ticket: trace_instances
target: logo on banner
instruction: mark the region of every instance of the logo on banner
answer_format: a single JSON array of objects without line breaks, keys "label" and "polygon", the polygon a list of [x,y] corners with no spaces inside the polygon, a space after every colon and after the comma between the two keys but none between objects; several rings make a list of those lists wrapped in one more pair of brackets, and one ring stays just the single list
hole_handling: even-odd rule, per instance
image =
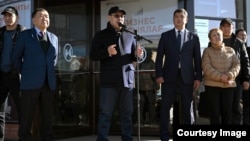
[{"label": "logo on banner", "polygon": [[73,49],[72,46],[68,43],[66,44],[65,45],[63,49],[63,52],[64,58],[67,62],[71,62],[72,60],[73,55],[74,57],[73,53]]},{"label": "logo on banner", "polygon": [[138,63],[141,63],[145,60],[147,56],[147,52],[144,46],[143,48],[141,45],[141,47],[143,51],[143,56],[139,58],[138,59]]}]

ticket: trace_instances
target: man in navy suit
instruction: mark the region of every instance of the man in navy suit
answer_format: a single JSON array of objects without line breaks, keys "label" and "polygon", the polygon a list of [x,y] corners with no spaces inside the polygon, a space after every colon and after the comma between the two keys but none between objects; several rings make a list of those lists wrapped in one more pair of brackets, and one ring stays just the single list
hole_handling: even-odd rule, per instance
[{"label": "man in navy suit", "polygon": [[16,46],[13,52],[12,59],[15,68],[20,72],[21,76],[20,88],[21,92],[21,99],[20,103],[21,109],[20,115],[19,134],[21,141],[32,141],[31,128],[33,116],[38,105],[39,104],[41,116],[41,140],[46,141],[52,141],[52,136],[53,132],[52,127],[52,117],[53,101],[55,93],[56,87],[56,79],[55,66],[57,61],[58,53],[58,37],[52,33],[46,30],[50,23],[48,11],[42,8],[39,8],[34,10],[32,14],[32,21],[35,27],[21,32],[17,39]]},{"label": "man in navy suit", "polygon": [[[193,90],[199,88],[202,79],[201,60],[200,44],[198,36],[185,28],[185,26],[188,20],[188,12],[184,9],[178,9],[174,11],[173,20],[175,28],[166,32],[162,33],[158,46],[157,53],[155,69],[156,71],[156,79],[157,83],[161,83],[162,85],[161,89],[162,97],[160,117],[160,137],[162,141],[169,141],[169,133],[168,129],[169,121],[169,112],[172,105],[178,94],[180,97],[181,109],[182,119],[181,124],[189,125],[193,124],[192,119],[192,110]],[[180,34],[178,38],[179,32]]]}]

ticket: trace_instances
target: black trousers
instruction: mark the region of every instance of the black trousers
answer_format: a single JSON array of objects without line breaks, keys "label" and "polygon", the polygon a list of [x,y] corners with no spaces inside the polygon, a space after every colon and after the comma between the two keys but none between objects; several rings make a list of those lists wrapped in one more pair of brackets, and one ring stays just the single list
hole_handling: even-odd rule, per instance
[{"label": "black trousers", "polygon": [[18,116],[18,120],[19,120],[20,106],[20,95],[19,88],[20,84],[19,79],[19,73],[15,71],[5,72],[1,72],[0,70],[0,106],[1,110],[0,117],[0,138],[4,139],[5,121],[5,113],[3,107],[3,105],[8,95],[11,94],[14,100],[16,107]]},{"label": "black trousers", "polygon": [[206,95],[207,94],[209,95],[208,99],[209,103],[210,107],[209,105],[210,124],[213,125],[228,125],[232,124],[231,120],[232,114],[232,106],[234,95],[234,88],[223,88],[217,87],[205,86]]},{"label": "black trousers", "polygon": [[[181,108],[180,107],[181,111],[180,112],[182,117],[180,123],[182,125],[189,125],[193,124],[192,121],[193,119],[192,112],[190,112],[192,107],[193,95],[193,84],[185,84],[183,80],[180,71],[179,72],[178,78],[176,82],[177,83],[170,83],[172,84],[164,83],[163,83],[161,88],[162,99],[161,103],[160,120],[160,137],[162,141],[166,141],[169,140],[169,129],[168,131],[169,124],[169,120],[170,116],[169,111],[174,103],[176,99],[177,96],[179,96]],[[173,123],[176,124],[179,122],[175,119],[173,120],[178,122],[177,123]],[[177,112],[174,116],[178,115]]]},{"label": "black trousers", "polygon": [[236,80],[237,85],[234,89],[233,96],[232,111],[232,124],[235,125],[240,125],[242,120],[242,117],[240,105],[240,101],[242,97],[243,87],[239,81],[240,80]]},{"label": "black trousers", "polygon": [[20,106],[20,93],[19,88],[20,84],[19,73],[15,71],[11,71],[9,72],[0,72],[0,104],[2,105],[5,101],[9,93],[10,94],[11,94],[14,100],[18,114],[19,114],[20,110],[19,108]]},{"label": "black trousers", "polygon": [[21,90],[21,97],[20,101],[21,107],[20,117],[19,132],[19,136],[21,140],[22,141],[32,141],[32,136],[30,131],[31,131],[33,117],[37,108],[37,106],[39,106],[41,117],[41,124],[40,134],[41,140],[46,141],[52,141],[53,130],[52,127],[52,118],[54,105],[53,107],[55,92],[49,89],[48,85],[47,84],[42,87],[43,88],[31,90]]},{"label": "black trousers", "polygon": [[250,90],[244,90],[243,93],[242,97],[243,103],[243,124],[246,125],[250,125]]}]

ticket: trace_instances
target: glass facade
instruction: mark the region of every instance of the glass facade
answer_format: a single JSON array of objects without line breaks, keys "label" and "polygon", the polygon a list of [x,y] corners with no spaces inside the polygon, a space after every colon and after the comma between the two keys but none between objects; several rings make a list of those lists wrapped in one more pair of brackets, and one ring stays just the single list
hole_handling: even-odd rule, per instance
[{"label": "glass facade", "polygon": [[236,15],[238,15],[238,12],[240,13],[242,11],[238,11],[241,8],[237,7],[239,3],[242,0],[212,0],[208,1],[204,0],[195,0],[194,2],[195,12],[195,16],[199,16],[214,17],[222,18],[225,17],[232,18],[236,18]]},{"label": "glass facade", "polygon": [[245,2],[242,0],[213,0],[209,1],[203,0],[195,0],[194,3],[195,7],[194,11],[195,19],[195,32],[199,35],[201,44],[202,52],[205,47],[207,47],[209,41],[208,37],[208,33],[209,29],[217,27],[219,27],[220,21],[223,18],[231,18],[234,22],[234,26],[235,30],[239,28],[245,28],[246,30],[246,24],[245,26],[246,21],[245,17],[244,6]]},{"label": "glass facade", "polygon": [[91,106],[90,91],[91,86],[89,82],[89,64],[88,49],[90,44],[90,40],[88,38],[89,29],[89,25],[86,12],[87,12],[85,2],[80,4],[76,4],[53,7],[53,8],[48,7],[46,8],[50,13],[51,24],[49,30],[54,32],[58,36],[59,40],[59,58],[58,63],[56,67],[57,68],[58,84],[56,99],[54,124],[57,126],[64,126],[73,127],[77,126],[82,127],[90,127]]},{"label": "glass facade", "polygon": [[[190,13],[194,13],[194,18],[189,20],[189,24],[193,24],[194,30],[200,37],[202,48],[206,47],[208,42],[207,34],[209,30],[214,27],[218,27],[221,18],[228,17],[233,19],[236,28],[242,27],[246,27],[246,16],[244,10],[246,9],[245,0],[190,0],[185,1],[179,0],[158,0],[154,1],[150,0],[117,0],[107,1],[97,0],[93,1],[81,0],[73,0],[69,1],[65,0],[60,1],[44,0],[33,1],[34,7],[44,7],[49,11],[51,23],[49,30],[57,35],[59,39],[59,59],[56,67],[58,84],[54,109],[55,113],[54,120],[54,124],[56,137],[73,136],[78,136],[90,133],[96,133],[96,129],[98,113],[99,75],[99,62],[92,62],[89,58],[89,51],[91,46],[92,36],[98,31],[106,27],[107,17],[107,11],[110,6],[115,5],[121,6],[128,11],[126,17],[126,24],[128,24],[128,29],[133,30],[137,29],[139,34],[154,42],[151,44],[145,41],[140,41],[141,45],[147,50],[147,53],[151,52],[153,62],[155,59],[157,46],[161,33],[173,28],[173,20],[172,15],[174,10],[179,7],[184,7]],[[160,90],[155,93],[155,102],[154,106],[156,124],[148,124],[149,116],[149,110],[146,103],[140,103],[144,108],[140,110],[140,117],[144,117],[141,127],[141,135],[158,135],[159,108],[160,104],[161,95]],[[111,130],[112,135],[120,132],[120,125],[117,110],[114,114]],[[137,105],[138,99],[138,92],[135,87],[134,96],[134,113],[133,118],[135,123],[138,121],[138,109]],[[154,68],[150,69],[139,70],[140,75],[154,72]],[[13,120],[18,119],[14,111],[11,114]],[[134,130],[135,135],[138,130],[138,124],[134,125]],[[194,5],[194,9],[190,9],[186,8],[188,4]],[[12,111],[16,110],[13,107]]]}]

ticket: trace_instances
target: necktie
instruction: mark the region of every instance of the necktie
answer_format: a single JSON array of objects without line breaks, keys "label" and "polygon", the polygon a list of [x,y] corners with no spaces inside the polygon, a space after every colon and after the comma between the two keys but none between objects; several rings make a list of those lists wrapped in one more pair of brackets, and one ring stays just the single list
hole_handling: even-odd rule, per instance
[{"label": "necktie", "polygon": [[40,31],[39,34],[40,34],[39,37],[40,43],[42,48],[46,53],[47,51],[49,46],[48,45],[46,34],[44,32]]},{"label": "necktie", "polygon": [[181,47],[181,35],[180,31],[181,33],[180,29],[178,32],[177,39],[177,46],[179,49],[180,51]]},{"label": "necktie", "polygon": [[44,35],[44,34],[41,30],[40,32],[40,35],[43,39]]}]

